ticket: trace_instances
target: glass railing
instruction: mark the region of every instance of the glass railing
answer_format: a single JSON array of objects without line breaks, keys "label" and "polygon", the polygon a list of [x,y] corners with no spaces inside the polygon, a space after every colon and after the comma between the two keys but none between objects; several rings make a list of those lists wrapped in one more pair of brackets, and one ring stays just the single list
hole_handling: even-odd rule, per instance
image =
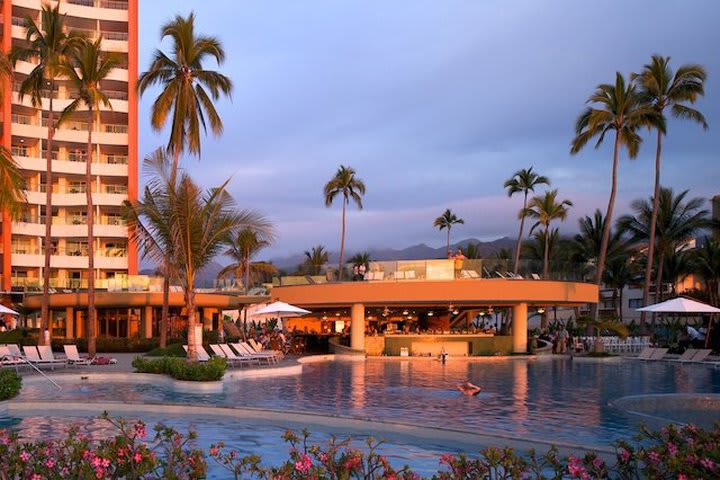
[{"label": "glass railing", "polygon": [[[87,217],[83,215],[77,215],[75,216],[54,216],[52,219],[52,225],[87,225]],[[109,216],[101,216],[99,219],[96,215],[94,225],[125,226],[127,225],[126,220],[121,217]],[[17,223],[38,224],[45,225],[45,215],[40,215],[24,214],[19,217]]]},{"label": "glass railing", "polygon": [[114,194],[127,195],[128,191],[128,190],[127,186],[123,185],[106,185],[103,189],[105,193],[110,194]]},{"label": "glass railing", "polygon": [[[485,279],[526,280],[550,280],[583,282],[591,280],[586,265],[568,262],[550,262],[547,275],[544,275],[544,266],[541,260],[521,260],[515,272],[511,260],[497,259],[467,259],[460,261],[452,259],[429,260],[377,261],[371,262],[363,269],[355,270],[352,266],[348,266],[343,273],[343,281],[386,281],[420,281]],[[282,286],[337,282],[339,277],[336,266],[323,266],[315,269],[309,269],[308,275],[294,275],[275,278],[273,284]]]}]

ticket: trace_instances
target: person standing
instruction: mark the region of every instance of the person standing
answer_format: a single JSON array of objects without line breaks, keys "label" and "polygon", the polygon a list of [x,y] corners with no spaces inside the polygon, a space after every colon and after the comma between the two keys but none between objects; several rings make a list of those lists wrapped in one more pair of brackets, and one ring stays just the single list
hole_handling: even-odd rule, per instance
[{"label": "person standing", "polygon": [[466,257],[464,256],[460,247],[458,247],[456,255],[454,257],[454,264],[455,278],[460,278]]}]

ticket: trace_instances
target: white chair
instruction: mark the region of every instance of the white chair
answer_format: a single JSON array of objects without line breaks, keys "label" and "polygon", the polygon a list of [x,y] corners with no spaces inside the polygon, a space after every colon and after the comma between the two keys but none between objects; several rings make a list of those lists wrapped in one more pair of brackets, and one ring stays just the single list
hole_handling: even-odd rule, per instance
[{"label": "white chair", "polygon": [[394,279],[399,280],[404,280],[405,278],[405,272],[401,271],[398,271],[394,272]]},{"label": "white chair", "polygon": [[[196,349],[197,356],[199,362],[205,362],[209,361],[211,357],[210,356],[204,348],[204,347],[200,345]],[[188,352],[188,345],[183,345],[183,347],[186,353]]]},{"label": "white chair", "polygon": [[541,280],[540,274],[539,276],[537,273],[531,273],[531,275],[532,279],[537,280]]},{"label": "white chair", "polygon": [[258,352],[253,350],[248,344],[244,342],[238,343],[232,343],[231,345],[239,355],[254,359],[259,361],[262,360],[268,363],[277,363],[278,359],[277,354],[273,352],[267,351]]},{"label": "white chair", "polygon": [[38,367],[45,366],[50,366],[53,371],[57,362],[42,359],[39,354],[37,347],[33,346],[23,346],[23,350],[25,359],[31,363]]},{"label": "white chair", "polygon": [[211,345],[211,349],[213,347],[219,346],[222,351],[225,355],[225,357],[230,363],[241,365],[253,362],[259,363],[259,360],[255,360],[244,356],[239,356],[231,349],[229,345],[225,344],[221,344],[219,345]]},{"label": "white chair", "polygon": [[21,357],[12,355],[6,345],[0,345],[0,367],[14,367],[17,371],[20,366],[28,366],[27,362],[24,361]]},{"label": "white chair", "polygon": [[91,365],[92,361],[88,358],[81,358],[77,349],[77,345],[63,345],[64,350],[67,360],[68,365],[73,366],[84,366]]}]

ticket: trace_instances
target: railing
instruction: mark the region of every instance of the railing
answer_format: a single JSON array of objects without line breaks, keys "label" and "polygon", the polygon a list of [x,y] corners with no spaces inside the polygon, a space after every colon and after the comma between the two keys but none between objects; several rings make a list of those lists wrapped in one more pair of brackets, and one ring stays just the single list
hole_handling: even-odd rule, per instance
[{"label": "railing", "polygon": [[128,155],[122,155],[108,154],[106,155],[101,155],[101,163],[114,164],[128,165]]},{"label": "railing", "polygon": [[11,122],[16,124],[25,125],[37,125],[37,121],[35,117],[27,115],[15,114],[11,114]]},{"label": "railing", "polygon": [[[52,225],[87,225],[87,216],[83,215],[70,215],[66,216],[56,216],[52,217]],[[96,225],[126,226],[127,222],[122,217],[106,216],[100,216],[99,219],[96,215],[94,223]],[[19,223],[36,224],[45,225],[45,215],[40,215],[24,214],[18,220]]]},{"label": "railing", "polygon": [[104,188],[105,193],[110,194],[116,194],[127,195],[128,191],[128,187],[123,185],[106,185]]},{"label": "railing", "polygon": [[[93,163],[97,163],[117,165],[128,165],[128,155],[114,154],[101,154],[98,160],[96,155],[93,155]],[[40,152],[36,155],[30,148],[21,146],[11,146],[11,152],[14,157],[19,157],[36,158],[45,160],[47,152],[45,151]],[[52,159],[58,161],[78,162],[83,163],[86,161],[87,155],[84,153],[69,152],[66,156],[68,158],[60,158],[59,152],[52,152]]]},{"label": "railing", "polygon": [[[343,274],[343,281],[361,280],[366,281],[398,281],[487,279],[491,278],[513,280],[550,280],[588,282],[587,270],[584,264],[564,262],[550,262],[547,276],[543,275],[543,261],[521,260],[515,273],[510,260],[494,259],[466,259],[458,263],[452,259],[431,260],[382,261],[370,262],[363,271],[356,271],[348,265]],[[279,277],[273,280],[274,284],[282,286],[334,282],[338,281],[337,267],[324,266],[318,269],[311,269],[310,274]]]},{"label": "railing", "polygon": [[76,5],[91,7],[97,7],[109,9],[124,10],[128,10],[128,5],[127,1],[113,0],[64,0],[68,3]]}]

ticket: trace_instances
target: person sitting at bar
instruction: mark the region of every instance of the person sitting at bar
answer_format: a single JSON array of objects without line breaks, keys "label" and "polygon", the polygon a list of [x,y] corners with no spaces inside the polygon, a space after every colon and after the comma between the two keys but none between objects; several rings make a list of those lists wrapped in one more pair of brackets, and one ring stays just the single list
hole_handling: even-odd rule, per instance
[{"label": "person sitting at bar", "polygon": [[465,381],[465,382],[457,386],[458,390],[465,395],[470,396],[474,396],[480,393],[482,389],[480,386],[475,385],[468,380]]}]

